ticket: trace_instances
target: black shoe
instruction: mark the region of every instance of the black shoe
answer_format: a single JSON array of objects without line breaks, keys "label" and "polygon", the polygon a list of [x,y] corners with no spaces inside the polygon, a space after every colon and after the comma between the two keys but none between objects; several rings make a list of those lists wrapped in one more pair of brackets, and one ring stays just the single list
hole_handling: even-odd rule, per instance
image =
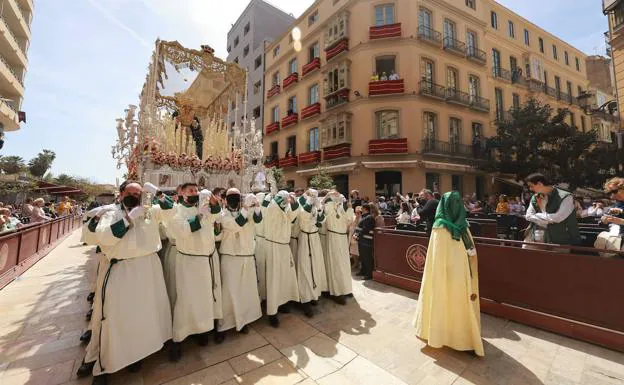
[{"label": "black shoe", "polygon": [[338,304],[340,305],[344,305],[346,304],[346,300],[345,296],[341,295],[342,296],[332,296],[332,300]]},{"label": "black shoe", "polygon": [[356,276],[361,277],[365,276],[365,273],[363,271],[359,271],[356,275]]},{"label": "black shoe", "polygon": [[94,365],[95,365],[95,360],[94,362],[86,363],[85,364],[84,359],[81,365],[77,371],[76,374],[78,378],[83,378],[88,376],[92,374]]},{"label": "black shoe", "polygon": [[195,336],[196,343],[200,346],[207,346],[209,342],[209,333],[207,332],[205,333],[199,334]]},{"label": "black shoe", "polygon": [[270,325],[275,328],[278,328],[280,324],[280,322],[277,315],[270,315],[269,318]]},{"label": "black shoe", "polygon": [[312,318],[314,314],[311,306],[310,303],[302,303],[301,306],[303,312],[306,317],[311,318]]},{"label": "black shoe", "polygon": [[374,278],[371,276],[365,276],[364,275],[363,280],[371,280]]},{"label": "black shoe", "polygon": [[279,314],[280,313],[287,314],[291,312],[290,307],[288,304],[285,304],[278,307]]},{"label": "black shoe", "polygon": [[81,335],[80,340],[82,343],[87,344],[89,343],[92,336],[92,332],[91,330],[87,330]]},{"label": "black shoe", "polygon": [[92,317],[93,309],[91,309],[87,312],[86,317],[87,321],[90,321]]},{"label": "black shoe", "polygon": [[215,329],[213,338],[215,343],[217,344],[221,344],[224,342],[225,338],[225,334],[224,332],[220,332],[216,330]]},{"label": "black shoe", "polygon": [[248,325],[244,325],[239,332],[240,333],[244,334],[248,334],[249,333],[249,329]]},{"label": "black shoe", "polygon": [[318,301],[317,300],[313,300],[309,303],[313,306],[317,306],[318,305]]},{"label": "black shoe", "polygon": [[103,374],[98,376],[93,377],[92,385],[107,385],[108,383],[107,378],[108,380],[108,376],[107,374]]},{"label": "black shoe", "polygon": [[324,292],[322,292],[321,295],[322,297],[326,298],[330,297],[330,293],[326,291]]},{"label": "black shoe", "polygon": [[87,297],[87,301],[89,302],[93,302],[95,294],[95,292],[91,292]]},{"label": "black shoe", "polygon": [[175,343],[172,343],[169,349],[168,356],[170,362],[179,362],[182,357],[182,345],[183,344],[174,342]]},{"label": "black shoe", "polygon": [[131,373],[135,373],[139,372],[142,368],[142,360],[140,360],[130,365],[128,368]]}]

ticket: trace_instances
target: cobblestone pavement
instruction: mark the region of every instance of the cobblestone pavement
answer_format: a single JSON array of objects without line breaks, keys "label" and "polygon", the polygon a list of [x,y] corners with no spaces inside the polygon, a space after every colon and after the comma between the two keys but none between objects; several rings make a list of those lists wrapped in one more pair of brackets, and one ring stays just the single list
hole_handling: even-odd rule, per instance
[{"label": "cobblestone pavement", "polygon": [[[111,376],[109,383],[122,385],[183,384],[270,384],[333,385],[368,384],[375,385],[408,384],[624,384],[624,354],[619,353],[483,314],[482,326],[486,355],[483,359],[446,349],[438,350],[429,348],[414,335],[411,323],[416,303],[415,294],[372,282],[354,281],[354,297],[343,307],[323,298],[315,309],[317,313],[311,320],[296,311],[281,316],[282,324],[279,329],[272,329],[265,318],[256,322],[247,335],[229,333],[223,345],[196,346],[192,341],[185,343],[183,360],[175,365],[167,361],[166,352],[162,351],[146,359],[139,374],[124,370]],[[85,352],[78,338],[86,327],[87,297],[95,271],[94,248],[79,246],[79,231],[75,233],[16,281],[0,291],[0,385],[25,384],[49,385],[60,384],[90,384],[91,378],[77,380],[75,374]]]}]

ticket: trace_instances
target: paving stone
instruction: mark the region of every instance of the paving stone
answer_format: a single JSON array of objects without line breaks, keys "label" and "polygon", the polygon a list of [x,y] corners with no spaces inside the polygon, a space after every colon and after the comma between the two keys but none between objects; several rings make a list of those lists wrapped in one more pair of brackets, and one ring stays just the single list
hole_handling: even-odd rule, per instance
[{"label": "paving stone", "polygon": [[280,352],[271,345],[267,345],[265,346],[242,355],[233,358],[228,361],[237,375],[241,375],[250,371],[278,360],[284,357]]},{"label": "paving stone", "polygon": [[218,385],[234,378],[235,374],[231,366],[226,362],[225,362],[215,365],[165,383],[167,385],[188,385],[192,384],[211,385]]},{"label": "paving stone", "polygon": [[289,385],[298,383],[304,380],[306,378],[300,374],[288,359],[284,358],[249,372],[237,378],[232,384],[236,383],[240,385]]},{"label": "paving stone", "polygon": [[332,373],[315,381],[320,385],[378,385],[382,384],[387,385],[404,385],[405,383],[364,358],[358,356],[342,368]]}]

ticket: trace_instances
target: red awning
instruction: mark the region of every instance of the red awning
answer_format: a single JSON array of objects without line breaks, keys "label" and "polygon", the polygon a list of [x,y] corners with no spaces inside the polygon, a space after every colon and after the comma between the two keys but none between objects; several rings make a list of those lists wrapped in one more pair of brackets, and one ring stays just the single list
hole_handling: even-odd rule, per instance
[{"label": "red awning", "polygon": [[47,182],[39,181],[37,183],[38,187],[34,191],[40,191],[50,195],[56,196],[67,195],[84,195],[85,193],[81,189],[71,186],[59,185]]}]

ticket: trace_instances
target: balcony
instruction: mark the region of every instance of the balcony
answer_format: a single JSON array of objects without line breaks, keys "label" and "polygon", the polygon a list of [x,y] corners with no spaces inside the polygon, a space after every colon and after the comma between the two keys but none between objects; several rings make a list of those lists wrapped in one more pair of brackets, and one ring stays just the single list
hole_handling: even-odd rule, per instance
[{"label": "balcony", "polygon": [[495,120],[493,121],[497,124],[507,124],[513,121],[513,117],[511,113],[509,111],[497,110],[495,116]]},{"label": "balcony", "polygon": [[475,47],[468,46],[466,50],[466,55],[467,59],[474,62],[482,65],[486,65],[487,61],[487,55],[484,51],[479,49]]},{"label": "balcony", "polygon": [[279,167],[279,159],[277,154],[270,154],[272,155],[268,155],[265,160],[264,165],[267,168],[275,167]]},{"label": "balcony", "polygon": [[301,113],[301,120],[307,119],[318,115],[321,113],[321,107],[320,103],[314,103],[304,108]]},{"label": "balcony", "polygon": [[448,36],[444,38],[443,49],[458,56],[465,57],[466,55],[466,44],[452,37]]},{"label": "balcony", "polygon": [[527,79],[529,91],[534,92],[545,92],[544,86],[546,86],[542,82],[536,79],[530,78],[528,79]]},{"label": "balcony", "polygon": [[279,84],[276,84],[267,91],[267,99],[269,99],[276,95],[280,94],[281,90],[281,88]]},{"label": "balcony", "polygon": [[569,104],[571,104],[573,103],[572,99],[574,99],[568,93],[560,92],[559,99]]},{"label": "balcony", "polygon": [[489,112],[490,110],[490,102],[488,99],[480,97],[481,96],[470,96],[471,101],[470,106],[471,109],[484,112]]},{"label": "balcony", "polygon": [[446,88],[446,101],[450,103],[466,106],[470,106],[470,95],[464,92],[454,89],[450,88]]},{"label": "balcony", "polygon": [[429,81],[425,80],[421,80],[419,83],[420,95],[442,100],[446,99],[446,92],[445,87],[441,86]]},{"label": "balcony", "polygon": [[521,75],[521,72],[518,70],[520,69],[516,69],[511,71],[511,78],[512,84],[520,85],[521,86],[525,87],[529,87],[529,82],[527,78]]},{"label": "balcony", "polygon": [[9,6],[15,15],[17,19],[19,26],[18,30],[19,34],[25,36],[29,39],[31,35],[30,26],[30,21],[27,17],[25,11],[17,4],[17,0],[12,0],[5,3],[5,13],[6,11],[6,6]]},{"label": "balcony", "polygon": [[296,113],[292,113],[283,118],[281,124],[282,129],[292,126],[297,124],[299,120],[299,115]]},{"label": "balcony", "polygon": [[372,40],[401,37],[402,35],[402,30],[401,23],[396,23],[392,24],[378,26],[371,26],[369,30],[369,39]]},{"label": "balcony", "polygon": [[[14,87],[20,95],[23,95],[24,89],[23,80],[3,56],[0,55],[0,61],[2,64],[0,67],[1,69],[3,67],[9,72],[3,76],[5,76],[5,80],[3,80],[2,85],[6,82],[10,83],[12,87]],[[13,80],[10,79],[13,78]]]},{"label": "balcony", "polygon": [[510,71],[501,67],[493,67],[492,70],[492,74],[494,78],[508,82],[512,82],[512,79]]},{"label": "balcony", "polygon": [[560,94],[555,88],[544,85],[544,91],[547,95],[557,99],[559,98]]},{"label": "balcony", "polygon": [[269,135],[280,130],[280,122],[275,122],[266,126],[265,135]]},{"label": "balcony", "polygon": [[407,138],[390,138],[388,139],[374,139],[369,141],[369,154],[373,155],[382,154],[404,154],[408,152]]},{"label": "balcony", "polygon": [[0,101],[0,123],[2,123],[4,130],[8,131],[12,131],[17,130],[20,128],[18,117],[18,113],[16,110],[11,104],[4,101]]},{"label": "balcony", "polygon": [[26,67],[27,59],[25,53],[25,47],[22,46],[13,32],[9,26],[8,22],[6,21],[4,17],[0,15],[0,24],[5,29],[0,31],[0,33],[5,35],[5,39],[9,42],[10,49],[15,52],[15,54],[21,63]]},{"label": "balcony", "polygon": [[312,151],[298,155],[298,161],[299,165],[313,164],[318,163],[321,161],[321,151]]},{"label": "balcony", "polygon": [[481,145],[475,146],[461,144],[457,142],[448,142],[433,140],[426,138],[422,140],[421,153],[425,155],[435,155],[456,157],[465,158],[482,158]]},{"label": "balcony", "polygon": [[351,157],[351,144],[345,142],[343,143],[324,148],[323,159],[326,161],[346,157]]},{"label": "balcony", "polygon": [[403,94],[405,91],[404,83],[404,79],[400,79],[398,80],[393,80],[375,81],[369,83],[369,96],[376,96],[398,94]]},{"label": "balcony", "polygon": [[349,98],[350,90],[346,88],[344,88],[337,91],[332,92],[323,97],[326,101],[326,108],[328,109],[336,107],[345,104],[349,102]]},{"label": "balcony", "polygon": [[312,72],[321,68],[321,61],[320,57],[316,57],[309,63],[303,66],[302,71],[302,77],[304,77],[308,74]]},{"label": "balcony", "polygon": [[337,41],[333,44],[325,48],[326,58],[326,62],[336,57],[340,54],[349,50],[349,42],[348,37],[344,38]]},{"label": "balcony", "polygon": [[279,166],[280,168],[297,167],[298,165],[298,160],[296,156],[287,156],[284,158],[279,159]]},{"label": "balcony", "polygon": [[299,77],[297,72],[294,72],[292,73],[284,79],[282,89],[285,90],[292,85],[298,82],[299,78]]},{"label": "balcony", "polygon": [[422,41],[435,46],[439,47],[442,41],[442,37],[441,33],[435,30],[428,27],[423,26],[419,26],[418,31],[417,38]]}]

